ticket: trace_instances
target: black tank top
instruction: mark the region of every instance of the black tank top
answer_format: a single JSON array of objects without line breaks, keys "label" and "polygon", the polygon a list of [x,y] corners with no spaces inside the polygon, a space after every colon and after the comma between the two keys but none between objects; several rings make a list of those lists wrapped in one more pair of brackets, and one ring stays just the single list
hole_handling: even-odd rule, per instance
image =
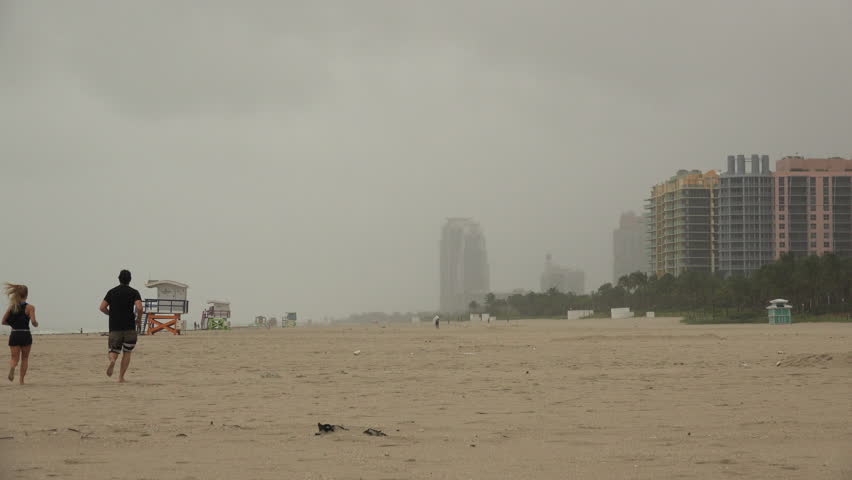
[{"label": "black tank top", "polygon": [[29,318],[26,312],[26,308],[27,304],[25,302],[20,305],[19,311],[15,312],[10,311],[7,321],[10,327],[14,330],[29,330]]}]

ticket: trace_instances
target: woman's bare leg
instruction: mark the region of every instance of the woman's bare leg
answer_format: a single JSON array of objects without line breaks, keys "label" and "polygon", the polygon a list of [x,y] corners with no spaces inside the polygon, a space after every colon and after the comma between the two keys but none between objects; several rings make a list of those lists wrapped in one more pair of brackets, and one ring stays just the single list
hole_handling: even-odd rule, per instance
[{"label": "woman's bare leg", "polygon": [[14,380],[15,369],[16,369],[21,352],[21,347],[17,346],[10,346],[11,356],[9,373],[8,374],[8,379],[10,382]]},{"label": "woman's bare leg", "polygon": [[31,345],[21,347],[21,359],[19,376],[19,380],[20,384],[24,385],[24,380],[28,367],[28,359],[31,348]]}]

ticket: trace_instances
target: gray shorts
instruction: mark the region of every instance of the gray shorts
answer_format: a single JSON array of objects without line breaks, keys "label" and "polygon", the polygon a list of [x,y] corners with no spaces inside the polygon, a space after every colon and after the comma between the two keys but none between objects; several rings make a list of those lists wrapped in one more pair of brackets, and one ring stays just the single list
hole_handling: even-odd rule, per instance
[{"label": "gray shorts", "polygon": [[110,331],[108,339],[109,352],[113,353],[128,352],[132,352],[137,342],[137,334],[136,330],[126,330],[122,331]]}]

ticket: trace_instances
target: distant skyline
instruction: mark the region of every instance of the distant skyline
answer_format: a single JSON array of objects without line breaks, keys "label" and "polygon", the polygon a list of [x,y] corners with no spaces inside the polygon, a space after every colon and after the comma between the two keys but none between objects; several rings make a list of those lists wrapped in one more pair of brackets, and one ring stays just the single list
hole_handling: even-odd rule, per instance
[{"label": "distant skyline", "polygon": [[440,276],[440,311],[446,313],[455,313],[467,311],[471,302],[483,303],[486,295],[491,292],[490,279],[490,269],[485,235],[480,224],[472,218],[447,218],[441,231],[439,264]]},{"label": "distant skyline", "polygon": [[3,174],[0,197],[6,216],[0,242],[0,279],[28,284],[45,329],[105,326],[97,305],[122,268],[131,269],[138,289],[148,277],[188,283],[192,321],[210,297],[231,300],[235,323],[292,310],[312,319],[366,311],[431,310],[439,303],[436,233],[447,216],[473,217],[487,229],[491,290],[537,289],[544,253],[586,272],[587,289],[595,288],[612,277],[612,231],[622,210],[640,211],[649,187],[681,168],[722,169],[728,152],[762,152],[774,160],[795,152],[818,157],[852,154],[848,132],[852,107],[849,91],[852,4],[842,1],[805,2],[781,0],[694,2],[651,0],[641,2],[468,0],[412,3],[387,0],[308,2],[107,2],[103,1],[43,2],[0,0],[0,160]]},{"label": "distant skyline", "polygon": [[552,255],[548,253],[545,257],[545,264],[540,279],[538,292],[546,292],[552,289],[565,293],[570,292],[579,295],[584,294],[588,292],[585,282],[585,272],[568,266],[560,265],[554,261]]},{"label": "distant skyline", "polygon": [[612,239],[612,253],[613,270],[612,285],[616,284],[621,277],[637,271],[644,272],[650,271],[646,241],[647,233],[644,218],[644,211],[636,212],[630,210],[620,214],[617,227],[613,230]]}]

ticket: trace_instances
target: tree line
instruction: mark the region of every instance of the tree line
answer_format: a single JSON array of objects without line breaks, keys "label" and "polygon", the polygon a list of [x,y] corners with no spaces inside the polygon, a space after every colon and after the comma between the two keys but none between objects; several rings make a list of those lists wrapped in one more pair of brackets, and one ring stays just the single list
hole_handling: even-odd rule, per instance
[{"label": "tree line", "polygon": [[636,272],[620,277],[616,284],[606,283],[589,294],[564,293],[553,289],[543,293],[514,294],[502,299],[490,292],[486,297],[483,306],[471,301],[471,312],[483,311],[497,316],[552,317],[563,317],[567,310],[591,310],[608,313],[611,308],[629,307],[636,312],[703,312],[717,317],[746,318],[765,315],[765,308],[770,300],[780,298],[790,301],[795,311],[816,314],[848,312],[852,294],[852,258],[826,254],[821,256],[799,256],[785,255],[748,276],[731,275],[725,278],[718,274],[691,271],[675,276],[668,274],[661,276]]}]

